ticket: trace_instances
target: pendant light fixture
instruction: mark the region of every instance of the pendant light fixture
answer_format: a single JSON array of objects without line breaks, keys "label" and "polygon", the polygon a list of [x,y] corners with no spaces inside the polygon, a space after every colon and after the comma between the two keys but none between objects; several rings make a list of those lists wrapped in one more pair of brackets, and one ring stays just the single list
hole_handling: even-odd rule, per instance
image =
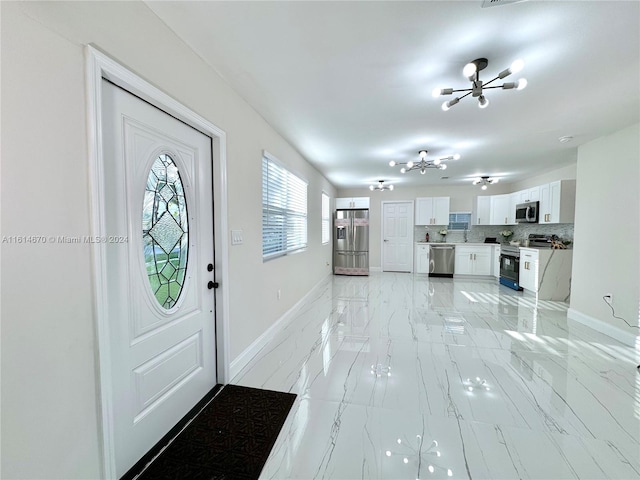
[{"label": "pendant light fixture", "polygon": [[486,190],[488,185],[498,183],[499,179],[494,177],[484,176],[480,176],[482,177],[478,177],[473,180],[473,185],[476,185],[481,184],[481,188],[482,190]]},{"label": "pendant light fixture", "polygon": [[432,168],[437,168],[443,170],[447,168],[447,166],[444,162],[450,160],[458,160],[461,156],[457,154],[442,157],[431,160],[426,160],[427,150],[422,150],[418,152],[420,160],[416,162],[411,161],[407,162],[402,162],[390,161],[389,164],[392,168],[397,165],[404,165],[401,169],[401,173],[406,173],[410,171],[419,170],[421,174],[425,174],[427,169]]},{"label": "pendant light fixture", "polygon": [[393,185],[386,185],[384,184],[384,180],[379,180],[377,185],[370,185],[369,188],[372,191],[376,190],[377,191],[382,191],[387,190],[391,191],[395,189]]},{"label": "pendant light fixture", "polygon": [[526,79],[522,78],[514,82],[506,82],[501,85],[488,86],[496,80],[502,79],[512,74],[517,73],[522,70],[524,63],[521,59],[515,60],[510,67],[502,71],[494,78],[485,83],[480,78],[480,71],[484,70],[488,64],[487,58],[479,58],[465,65],[463,69],[463,75],[469,79],[472,83],[471,88],[464,89],[442,88],[435,88],[432,93],[435,98],[441,95],[450,95],[456,92],[468,92],[463,95],[455,98],[442,104],[442,108],[445,112],[462,99],[470,95],[478,98],[478,104],[479,108],[484,109],[489,105],[489,101],[484,94],[486,89],[515,89],[520,90],[524,89],[527,85]]}]

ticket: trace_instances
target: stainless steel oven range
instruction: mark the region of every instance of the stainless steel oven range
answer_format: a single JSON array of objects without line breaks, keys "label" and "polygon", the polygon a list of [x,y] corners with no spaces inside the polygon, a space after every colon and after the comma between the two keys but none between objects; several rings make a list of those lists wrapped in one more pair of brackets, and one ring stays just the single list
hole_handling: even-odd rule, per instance
[{"label": "stainless steel oven range", "polygon": [[519,285],[519,275],[520,255],[519,246],[503,245],[501,248],[500,263],[500,284],[504,285],[515,290],[523,290]]}]

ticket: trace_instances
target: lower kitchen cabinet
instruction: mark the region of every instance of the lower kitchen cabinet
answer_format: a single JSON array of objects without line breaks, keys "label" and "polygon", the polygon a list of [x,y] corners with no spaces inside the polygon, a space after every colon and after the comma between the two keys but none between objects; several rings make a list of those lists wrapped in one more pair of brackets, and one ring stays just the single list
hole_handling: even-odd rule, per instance
[{"label": "lower kitchen cabinet", "polygon": [[527,292],[536,294],[539,300],[547,300],[568,301],[570,295],[572,268],[572,250],[540,249],[527,248],[521,247],[520,255],[519,285]]},{"label": "lower kitchen cabinet", "polygon": [[488,276],[492,275],[492,263],[493,257],[492,252],[493,246],[456,246],[455,261],[455,275],[484,275]]},{"label": "lower kitchen cabinet", "polygon": [[430,247],[429,244],[417,244],[415,248],[415,260],[414,273],[429,273],[429,251]]}]

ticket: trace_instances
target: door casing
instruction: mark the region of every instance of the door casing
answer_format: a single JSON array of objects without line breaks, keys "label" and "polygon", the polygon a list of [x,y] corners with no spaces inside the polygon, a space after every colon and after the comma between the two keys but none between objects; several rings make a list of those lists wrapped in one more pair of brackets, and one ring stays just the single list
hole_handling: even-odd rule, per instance
[{"label": "door casing", "polygon": [[[226,384],[229,380],[229,298],[227,192],[226,157],[226,133],[137,75],[92,45],[87,45],[86,50],[86,71],[89,160],[91,199],[91,234],[94,238],[108,235],[105,226],[104,163],[102,144],[102,104],[101,83],[104,78],[207,135],[212,139],[214,207],[214,241],[216,254],[215,263],[216,278],[221,286],[216,292],[216,341],[218,382]],[[100,402],[99,409],[102,439],[103,474],[105,478],[116,478],[113,421],[114,415],[110,369],[112,358],[108,339],[106,294],[105,244],[95,243],[92,247],[94,305],[97,339],[99,392]]]}]

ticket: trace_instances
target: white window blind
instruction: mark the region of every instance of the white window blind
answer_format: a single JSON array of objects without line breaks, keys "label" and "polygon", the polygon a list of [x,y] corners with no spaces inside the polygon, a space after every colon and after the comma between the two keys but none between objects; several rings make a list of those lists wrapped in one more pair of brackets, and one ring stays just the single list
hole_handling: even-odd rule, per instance
[{"label": "white window blind", "polygon": [[289,253],[306,247],[307,243],[307,183],[277,163],[275,159],[265,152],[262,163],[263,177],[262,184],[263,188],[262,197],[263,211],[262,220],[263,258],[270,258]]},{"label": "white window blind", "polygon": [[322,210],[321,214],[322,220],[322,244],[325,244],[329,243],[330,237],[330,199],[328,195],[323,192],[322,195]]},{"label": "white window blind", "polygon": [[468,230],[470,225],[471,217],[471,212],[454,212],[449,214],[449,221],[448,230]]}]

